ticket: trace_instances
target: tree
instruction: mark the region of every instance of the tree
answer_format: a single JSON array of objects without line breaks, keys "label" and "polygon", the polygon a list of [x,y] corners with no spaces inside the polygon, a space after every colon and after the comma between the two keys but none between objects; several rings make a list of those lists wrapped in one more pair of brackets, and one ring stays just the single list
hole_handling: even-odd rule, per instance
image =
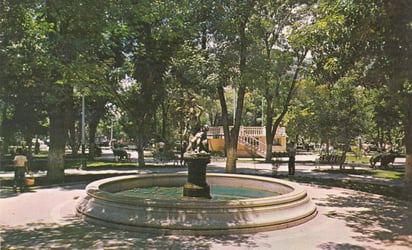
[{"label": "tree", "polygon": [[87,114],[87,119],[89,130],[89,138],[88,142],[89,146],[89,158],[92,159],[95,157],[95,152],[96,144],[95,146],[97,128],[100,121],[104,116],[107,110],[106,111],[107,96],[103,95],[94,95],[96,96],[91,96],[86,99],[86,106],[88,111]]},{"label": "tree", "polygon": [[96,52],[100,44],[102,31],[104,24],[104,4],[100,3],[96,5],[94,1],[80,1],[76,2],[54,1],[47,1],[40,5],[39,13],[45,13],[39,20],[39,24],[48,27],[43,34],[44,38],[43,49],[44,53],[40,55],[43,61],[41,67],[48,74],[43,79],[46,84],[46,88],[49,95],[47,96],[48,110],[50,121],[50,134],[49,165],[47,174],[49,182],[59,182],[63,181],[64,175],[64,155],[68,123],[68,108],[72,106],[74,85],[80,90],[95,71],[96,59]]},{"label": "tree", "polygon": [[[168,104],[168,112],[163,112],[164,116],[162,121],[174,126],[175,134],[179,135],[173,139],[188,139],[187,128],[187,119],[190,112],[191,99],[195,99],[197,104],[203,107],[207,107],[201,117],[201,123],[212,123],[214,107],[212,99],[213,93],[208,82],[210,63],[207,59],[203,50],[198,47],[200,45],[196,42],[190,42],[186,41],[185,44],[178,49],[172,59],[165,77],[166,87],[166,94],[164,103]],[[205,101],[209,105],[204,105]]]},{"label": "tree", "polygon": [[309,80],[305,80],[304,79],[305,83],[301,84],[297,90],[296,97],[292,102],[288,113],[286,114],[284,124],[287,129],[287,133],[289,137],[294,138],[295,143],[299,141],[299,138],[303,138],[312,142],[320,137],[315,128],[319,126],[316,123],[316,116],[319,112],[316,112],[315,104],[315,100],[319,93],[316,87],[314,82]]},{"label": "tree", "polygon": [[[366,20],[363,25],[359,25],[359,20],[365,16],[370,17],[371,13],[376,10],[376,6],[365,1],[354,3],[343,1],[319,1],[318,5],[314,5],[315,18],[312,24],[300,29],[296,34],[298,44],[310,48],[312,57],[312,78],[319,86],[319,95],[315,98],[319,104],[316,111],[318,115],[318,128],[324,142],[329,143],[333,137],[335,142],[339,141],[348,145],[353,137],[360,134],[365,127],[363,121],[368,118],[361,112],[364,107],[359,104],[363,99],[357,94],[363,85],[362,82],[365,78],[365,70],[370,62],[370,56],[366,54],[371,44],[364,40],[368,33],[363,30],[371,27],[370,21]],[[343,98],[349,95],[353,98]]]},{"label": "tree", "polygon": [[36,44],[39,40],[36,37],[36,29],[38,29],[35,23],[30,20],[37,15],[32,10],[34,4],[27,2],[22,2],[4,1],[1,11],[0,27],[0,45],[1,43],[0,58],[1,65],[0,74],[1,118],[1,134],[6,143],[2,146],[6,147],[9,142],[14,141],[14,137],[20,137],[16,135],[21,133],[20,139],[25,140],[30,148],[32,139],[35,135],[47,135],[46,130],[44,126],[46,123],[45,105],[42,101],[44,93],[35,82],[36,73],[32,68],[33,63],[36,59]]},{"label": "tree", "polygon": [[[113,53],[115,59],[122,58],[121,60],[114,60],[114,64],[112,69],[113,85],[111,90],[121,108],[126,111],[130,120],[133,124],[134,131],[132,132],[136,139],[139,158],[139,165],[144,165],[143,148],[154,133],[156,113],[164,100],[165,92],[164,76],[172,57],[185,40],[189,12],[185,2],[167,2],[163,3],[148,1],[139,2],[138,6],[132,1],[125,1],[121,3],[112,2],[111,15],[114,19],[107,33],[109,38],[108,42],[113,44],[111,53]],[[124,76],[115,75],[115,69],[121,67],[126,64],[130,64],[131,78],[122,80],[123,86],[119,86],[119,82]],[[177,11],[181,14],[176,15]]]},{"label": "tree", "polygon": [[390,93],[401,101],[403,109],[406,153],[406,165],[405,190],[410,193],[412,185],[412,115],[410,107],[412,101],[410,88],[411,78],[410,62],[412,29],[410,12],[412,6],[410,0],[394,1],[368,0],[356,1],[337,1],[321,0],[316,7],[316,20],[311,26],[304,30],[303,35],[306,44],[310,45],[313,58],[314,69],[312,74],[318,83],[328,85],[330,89],[343,78],[347,77],[352,78],[356,73],[358,79],[367,84],[373,82],[390,86]]},{"label": "tree", "polygon": [[412,71],[410,67],[412,54],[412,18],[410,14],[412,10],[412,4],[410,0],[402,0],[400,1],[383,1],[382,5],[382,9],[385,18],[382,19],[380,30],[384,43],[381,54],[385,60],[387,69],[382,73],[389,77],[388,84],[392,93],[400,99],[402,104],[402,112],[404,116],[404,127],[405,135],[406,157],[405,180],[405,193],[408,197],[412,197],[412,107]]},{"label": "tree", "polygon": [[386,144],[390,143],[393,146],[397,144],[396,139],[400,137],[399,132],[404,131],[400,125],[402,124],[402,115],[401,100],[392,94],[387,85],[383,85],[374,92],[376,92],[374,96],[375,103],[374,108],[374,118],[375,124],[374,129],[371,134],[371,137],[380,149],[386,149]]},{"label": "tree", "polygon": [[277,129],[280,125],[288,110],[292,100],[295,95],[299,78],[307,51],[306,47],[293,40],[290,30],[295,29],[300,29],[308,15],[307,5],[302,4],[298,1],[259,1],[256,8],[259,15],[253,15],[252,28],[254,31],[254,49],[257,55],[250,61],[255,64],[251,73],[255,87],[265,99],[266,107],[266,120],[265,124],[266,130],[266,155],[265,160],[270,161],[272,157],[272,146]]},{"label": "tree", "polygon": [[[75,84],[79,89],[82,82],[94,72],[95,60],[94,52],[98,41],[101,35],[101,25],[99,21],[104,13],[101,8],[102,4],[96,6],[95,1],[79,1],[75,2],[53,1],[9,1],[3,1],[5,18],[1,22],[10,33],[3,33],[2,41],[5,47],[5,56],[9,64],[5,65],[3,72],[12,77],[7,80],[8,90],[19,89],[29,86],[35,94],[26,98],[33,104],[36,100],[42,104],[50,121],[49,126],[50,144],[48,170],[48,178],[50,182],[62,182],[64,178],[64,155],[69,118],[73,105],[73,91]],[[7,36],[12,33],[19,34],[11,39]],[[24,78],[17,76],[18,71]],[[32,105],[34,109],[37,105]]]},{"label": "tree", "polygon": [[[217,88],[222,114],[222,122],[225,140],[226,156],[226,172],[232,173],[236,172],[237,149],[238,139],[242,118],[245,93],[246,95],[248,81],[247,74],[248,66],[247,62],[249,57],[250,35],[249,27],[251,18],[254,13],[256,1],[251,0],[242,2],[233,2],[229,1],[224,3],[221,10],[225,10],[224,20],[216,20],[215,26],[220,28],[210,32],[216,32],[214,38],[218,44],[217,59],[220,68],[219,73],[220,83]],[[225,95],[225,85],[232,82],[232,86],[236,89],[237,94],[236,103],[236,111],[234,115],[234,123],[232,128],[229,128],[230,122],[228,108]]]}]

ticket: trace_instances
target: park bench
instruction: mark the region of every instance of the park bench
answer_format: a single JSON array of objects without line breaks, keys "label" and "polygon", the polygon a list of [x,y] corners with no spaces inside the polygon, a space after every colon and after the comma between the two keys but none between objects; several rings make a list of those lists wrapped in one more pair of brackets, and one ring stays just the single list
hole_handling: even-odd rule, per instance
[{"label": "park bench", "polygon": [[130,159],[130,154],[128,154],[126,150],[122,148],[113,148],[112,151],[114,156],[117,162],[118,161],[129,161]]},{"label": "park bench", "polygon": [[379,168],[388,168],[390,163],[393,167],[394,160],[395,162],[396,155],[391,153],[378,153],[370,158],[370,167],[373,168],[377,168],[377,163],[380,162],[380,164]]},{"label": "park bench", "polygon": [[[272,155],[273,159],[271,163],[272,163],[272,171],[273,175],[277,175],[277,172],[279,168],[281,163],[288,162],[289,162],[289,153],[287,152],[273,152]],[[288,158],[287,160],[283,160],[282,158]]]},{"label": "park bench", "polygon": [[156,151],[152,154],[154,158],[157,163],[162,162],[160,163],[167,162],[172,162],[174,166],[179,165],[180,165],[180,152],[179,152],[172,150],[165,150],[161,151]]},{"label": "park bench", "polygon": [[346,160],[346,154],[344,153],[340,154],[342,155],[336,154],[321,154],[319,158],[315,159],[316,166],[314,167],[319,168],[320,168],[320,164],[330,164],[332,169],[333,169],[333,166],[336,165],[344,167],[344,164]]},{"label": "park bench", "polygon": [[287,162],[289,161],[289,159],[285,161],[281,158],[289,158],[289,156],[288,152],[273,152],[272,157],[274,158],[272,162],[272,164],[279,166],[280,163]]},{"label": "park bench", "polygon": [[277,158],[289,157],[289,153],[287,152],[273,152],[273,157],[279,159]]}]

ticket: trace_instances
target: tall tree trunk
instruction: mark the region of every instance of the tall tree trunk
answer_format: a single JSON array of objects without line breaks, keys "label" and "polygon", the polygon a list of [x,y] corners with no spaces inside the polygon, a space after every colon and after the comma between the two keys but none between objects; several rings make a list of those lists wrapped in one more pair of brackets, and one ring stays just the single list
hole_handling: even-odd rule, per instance
[{"label": "tall tree trunk", "polygon": [[144,151],[144,147],[142,147],[139,143],[137,147],[138,159],[138,165],[139,167],[143,167],[145,166]]},{"label": "tall tree trunk", "polygon": [[[240,44],[239,49],[239,63],[240,79],[236,102],[236,106],[234,123],[233,127],[229,132],[228,123],[227,108],[225,109],[226,113],[226,123],[225,121],[226,130],[224,127],[225,137],[225,143],[227,152],[226,165],[226,172],[231,173],[235,173],[236,171],[237,152],[238,146],[238,139],[241,123],[243,111],[245,92],[246,94],[246,84],[243,78],[246,66],[247,52],[246,27],[249,20],[250,13],[244,13],[240,18],[239,28],[238,26]],[[251,6],[248,7],[253,7],[254,5],[253,1],[246,3]],[[219,94],[219,98],[224,97],[220,92]],[[223,114],[223,106],[222,108],[222,116]],[[221,103],[222,105],[222,99],[220,99]]]},{"label": "tall tree trunk", "polygon": [[238,140],[240,129],[241,124],[241,120],[243,109],[244,98],[246,90],[245,87],[241,86],[238,91],[237,105],[236,107],[235,122],[233,128],[229,130],[228,124],[226,129],[223,130],[228,132],[227,136],[225,133],[225,138],[227,138],[230,140],[225,140],[226,142],[227,155],[226,162],[226,172],[231,173],[236,173],[237,152],[238,146]]},{"label": "tall tree trunk", "polygon": [[96,134],[98,123],[99,122],[94,120],[90,122],[89,123],[89,159],[94,159],[95,155],[95,151],[96,145],[95,143],[96,139]]},{"label": "tall tree trunk", "polygon": [[[232,152],[233,150],[234,149],[230,149],[230,136],[229,125],[228,112],[227,105],[224,93],[224,89],[222,85],[217,88],[222,112],[222,123],[224,135],[225,147],[225,152],[228,160],[229,157],[228,154],[229,148]],[[236,170],[236,164],[235,160],[233,163],[234,156],[233,158],[233,151],[231,157],[230,155],[231,161],[229,165],[228,161],[227,159],[226,166],[226,172],[235,172]]]},{"label": "tall tree trunk", "polygon": [[404,189],[406,196],[410,198],[412,201],[412,96],[409,96],[409,100],[407,96],[406,98],[407,106],[408,106],[407,113],[405,130],[406,134],[405,140],[406,152],[405,176],[405,182]]},{"label": "tall tree trunk", "polygon": [[266,99],[268,107],[267,108],[267,112],[266,135],[266,141],[267,147],[265,160],[268,162],[272,159],[272,149],[271,145],[273,145],[274,138],[276,134],[277,129],[283,119],[287,113],[292,99],[298,85],[296,85],[300,71],[300,68],[303,62],[306,57],[307,52],[306,50],[299,53],[299,51],[295,51],[296,59],[297,60],[296,65],[297,66],[294,72],[288,92],[286,97],[282,105],[282,111],[277,117],[273,124],[273,118],[275,114],[272,103],[273,99],[270,95],[266,94]]},{"label": "tall tree trunk", "polygon": [[226,163],[226,172],[229,173],[236,173],[236,169],[237,153],[237,146],[235,147],[232,146],[234,145],[229,145],[229,146],[226,151],[227,156]]},{"label": "tall tree trunk", "polygon": [[224,94],[224,90],[223,87],[218,87],[218,91],[222,112],[222,122],[224,133],[226,154],[227,158],[226,159],[226,172],[231,173],[235,173],[236,171],[237,152],[238,144],[238,137],[240,129],[242,112],[243,108],[243,103],[245,92],[246,91],[244,87],[240,87],[238,93],[238,99],[237,106],[236,110],[235,123],[232,129],[229,129],[229,125],[228,112],[227,106]]},{"label": "tall tree trunk", "polygon": [[49,130],[50,136],[50,144],[48,156],[48,165],[47,178],[50,183],[60,183],[64,182],[64,159],[66,134],[64,133],[66,132],[64,124],[64,112],[53,112],[55,113],[50,115],[50,126]]},{"label": "tall tree trunk", "polygon": [[27,156],[29,164],[29,168],[30,170],[30,166],[31,168],[33,163],[33,158],[32,143],[33,145],[32,140],[33,136],[32,134],[28,134],[30,135],[26,136],[25,140],[27,143]]},{"label": "tall tree trunk", "polygon": [[[266,137],[266,147],[265,162],[271,162],[273,154],[272,150],[273,146],[273,140],[268,140]],[[268,133],[270,137],[270,133],[266,132],[266,135],[264,136],[268,137]]]},{"label": "tall tree trunk", "polygon": [[138,162],[138,166],[140,167],[144,167],[145,166],[144,149],[144,139],[140,136],[138,136],[137,143]]},{"label": "tall tree trunk", "polygon": [[69,86],[55,84],[52,85],[49,93],[50,95],[50,102],[48,110],[50,122],[49,130],[50,138],[50,144],[48,158],[48,165],[47,178],[50,183],[60,183],[64,182],[64,158],[67,135],[67,107],[70,101],[73,89]]},{"label": "tall tree trunk", "polygon": [[72,97],[70,102],[67,102],[67,109],[64,111],[68,114],[66,114],[67,121],[66,122],[68,125],[68,134],[69,132],[68,138],[68,142],[71,148],[72,154],[73,156],[77,156],[78,151],[79,147],[77,142],[77,138],[78,136],[76,132],[76,119],[74,107],[74,102],[73,97]]},{"label": "tall tree trunk", "polygon": [[161,109],[162,119],[161,123],[162,121],[161,134],[161,138],[167,138],[167,129],[166,131],[167,123],[167,110],[166,105],[165,103],[161,103]]},{"label": "tall tree trunk", "polygon": [[266,162],[270,162],[272,159],[273,154],[272,150],[273,142],[273,137],[271,140],[271,129],[273,121],[273,105],[272,103],[273,99],[271,95],[266,95],[265,97],[267,105],[266,112],[266,125],[265,123],[266,129],[265,133],[266,141],[266,146],[267,144],[266,151],[265,160]]}]

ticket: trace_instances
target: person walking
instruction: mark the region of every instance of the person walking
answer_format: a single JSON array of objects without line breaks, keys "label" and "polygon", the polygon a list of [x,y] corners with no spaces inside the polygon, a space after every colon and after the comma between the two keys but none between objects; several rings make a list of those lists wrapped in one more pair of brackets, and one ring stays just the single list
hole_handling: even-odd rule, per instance
[{"label": "person walking", "polygon": [[288,174],[290,175],[294,175],[295,173],[295,160],[297,148],[296,150],[296,144],[293,142],[291,142],[287,149],[289,157],[288,168]]},{"label": "person walking", "polygon": [[16,154],[13,161],[14,163],[14,168],[15,172],[14,173],[14,177],[13,188],[14,192],[17,192],[17,187],[21,188],[20,189],[20,192],[24,192],[25,186],[25,175],[26,171],[28,174],[28,168],[27,164],[28,162],[27,158],[23,153],[22,149],[17,147]]}]

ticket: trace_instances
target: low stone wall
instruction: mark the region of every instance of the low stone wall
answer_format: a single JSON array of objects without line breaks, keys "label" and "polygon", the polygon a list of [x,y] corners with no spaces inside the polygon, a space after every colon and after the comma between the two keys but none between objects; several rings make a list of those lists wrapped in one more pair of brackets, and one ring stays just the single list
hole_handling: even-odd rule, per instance
[{"label": "low stone wall", "polygon": [[151,175],[128,176],[111,178],[94,182],[88,185],[86,189],[87,195],[77,206],[77,211],[85,220],[106,226],[138,231],[174,234],[205,235],[214,235],[238,233],[247,233],[287,228],[301,224],[316,216],[316,207],[302,187],[295,183],[272,178],[243,175],[219,174],[207,174],[207,181],[211,186],[218,185],[264,190],[281,193],[280,195],[261,198],[255,198],[236,200],[193,200],[189,198],[184,198],[175,200],[154,198],[153,199],[124,197],[116,194],[116,192],[142,186],[183,186],[187,178],[186,174],[149,174]]}]

